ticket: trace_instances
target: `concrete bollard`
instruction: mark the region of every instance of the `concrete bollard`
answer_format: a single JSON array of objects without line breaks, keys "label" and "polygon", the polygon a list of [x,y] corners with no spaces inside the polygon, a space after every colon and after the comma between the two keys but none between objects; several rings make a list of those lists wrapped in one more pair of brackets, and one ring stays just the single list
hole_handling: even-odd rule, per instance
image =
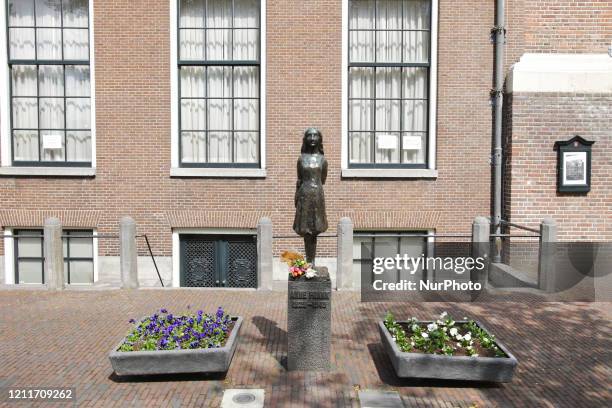
[{"label": "concrete bollard", "polygon": [[137,252],[136,233],[136,223],[132,218],[125,216],[120,221],[120,268],[122,283],[122,288],[127,289],[133,289],[138,288]]},{"label": "concrete bollard", "polygon": [[273,276],[272,229],[272,222],[270,218],[266,217],[262,217],[259,221],[257,227],[257,266],[258,288],[265,290],[272,290]]},{"label": "concrete bollard", "polygon": [[350,218],[344,217],[339,220],[337,231],[337,263],[336,284],[337,290],[347,289],[351,289],[354,287],[353,276],[353,224]]},{"label": "concrete bollard", "polygon": [[489,219],[479,216],[474,219],[472,226],[472,258],[476,259],[481,258],[485,258],[485,266],[482,270],[472,269],[470,273],[470,280],[475,283],[477,282],[481,284],[483,289],[487,287],[489,272],[490,236],[490,228],[491,228]]},{"label": "concrete bollard", "polygon": [[552,218],[545,218],[540,225],[540,238],[539,247],[538,270],[538,287],[549,294],[555,291],[555,266],[556,260],[557,224]]},{"label": "concrete bollard", "polygon": [[63,255],[62,226],[60,220],[54,217],[51,217],[44,220],[44,254],[45,258],[44,265],[44,269],[45,281],[49,290],[63,290],[65,285],[64,282],[64,260]]}]

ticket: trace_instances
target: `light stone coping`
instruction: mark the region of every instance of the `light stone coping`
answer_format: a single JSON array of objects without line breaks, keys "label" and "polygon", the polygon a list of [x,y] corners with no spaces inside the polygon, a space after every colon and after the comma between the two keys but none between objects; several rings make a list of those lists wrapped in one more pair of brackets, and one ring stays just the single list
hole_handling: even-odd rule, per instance
[{"label": "light stone coping", "polygon": [[267,174],[266,169],[254,168],[194,168],[174,167],[170,169],[170,177],[202,177],[225,178],[265,178]]},{"label": "light stone coping", "polygon": [[[392,338],[383,321],[379,321],[379,330],[384,348],[389,357],[398,377],[403,378],[420,378],[446,380],[457,380],[491,382],[511,382],[515,369],[518,364],[516,359],[498,339],[494,343],[509,357],[487,357],[451,356],[420,353],[402,352]],[[478,326],[490,334],[492,333],[479,322],[475,321]],[[429,321],[421,321],[418,323],[432,323]],[[457,321],[458,325],[467,321]]]},{"label": "light stone coping", "polygon": [[234,317],[235,324],[225,345],[219,348],[168,350],[144,351],[134,351],[122,352],[117,350],[123,344],[125,337],[109,352],[109,359],[116,374],[120,376],[127,375],[144,375],[190,373],[209,373],[226,372],[229,367],[237,346],[238,334],[243,321],[243,317]]},{"label": "light stone coping", "polygon": [[523,55],[517,63],[512,66],[508,75],[506,87],[508,93],[535,92],[546,93],[612,93],[612,58],[607,54],[528,54]]},{"label": "light stone coping", "polygon": [[400,169],[402,168],[394,169],[359,169],[351,168],[342,170],[342,177],[345,178],[419,178],[434,179],[438,177],[438,171],[434,169]]},{"label": "light stone coping", "polygon": [[34,167],[6,166],[4,167],[0,167],[0,176],[36,176],[51,177],[55,176],[66,177],[92,177],[96,175],[96,168],[82,167]]}]

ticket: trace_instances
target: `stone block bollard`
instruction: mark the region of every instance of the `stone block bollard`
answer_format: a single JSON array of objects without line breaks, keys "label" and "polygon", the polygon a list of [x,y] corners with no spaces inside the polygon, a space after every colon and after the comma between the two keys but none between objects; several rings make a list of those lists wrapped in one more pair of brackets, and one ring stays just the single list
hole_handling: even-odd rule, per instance
[{"label": "stone block bollard", "polygon": [[65,285],[64,282],[64,260],[63,255],[62,226],[60,220],[54,217],[51,217],[44,220],[44,254],[45,258],[44,265],[44,271],[45,281],[49,290],[63,290]]},{"label": "stone block bollard", "polygon": [[353,278],[353,224],[350,218],[344,217],[339,220],[337,231],[337,263],[336,284],[337,290],[346,289],[352,289],[354,285]]},{"label": "stone block bollard", "polygon": [[122,288],[127,289],[134,289],[139,287],[138,279],[137,260],[136,226],[135,221],[130,217],[125,216],[120,221],[120,268],[122,284]]},{"label": "stone block bollard", "polygon": [[268,290],[272,290],[273,274],[272,231],[272,222],[270,218],[266,217],[262,217],[259,221],[257,227],[257,265],[258,285],[259,289]]},{"label": "stone block bollard", "polygon": [[557,224],[552,218],[545,218],[540,225],[540,234],[538,266],[538,288],[548,293],[554,292],[556,288],[555,277],[555,266],[557,255],[556,247],[557,237]]},{"label": "stone block bollard", "polygon": [[[472,259],[482,258],[485,260],[483,269],[479,270],[477,268],[473,268],[470,272],[470,279],[473,283],[477,282],[481,284],[483,289],[486,288],[489,274],[490,250],[490,228],[491,228],[489,219],[479,216],[474,219],[472,226]],[[476,296],[476,293],[471,294]]]}]

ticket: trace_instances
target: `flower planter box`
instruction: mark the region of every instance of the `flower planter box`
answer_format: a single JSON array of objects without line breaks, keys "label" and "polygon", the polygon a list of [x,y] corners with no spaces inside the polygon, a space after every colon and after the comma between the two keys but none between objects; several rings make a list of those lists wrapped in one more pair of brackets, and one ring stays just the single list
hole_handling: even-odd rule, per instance
[{"label": "flower planter box", "polygon": [[[379,329],[383,345],[399,378],[418,378],[452,380],[462,380],[492,382],[511,382],[515,368],[518,363],[515,357],[508,351],[504,345],[496,341],[496,344],[508,357],[490,357],[452,356],[411,352],[401,352],[388,330],[383,321],[379,321]],[[479,327],[488,331],[480,322],[476,322]],[[458,321],[459,324],[468,323],[464,321]],[[430,322],[418,322],[422,323],[432,323]]]},{"label": "flower planter box", "polygon": [[148,351],[117,351],[123,343],[123,339],[109,354],[110,362],[116,374],[120,376],[127,375],[142,375],[188,373],[215,373],[227,371],[237,346],[238,335],[242,322],[242,317],[233,317],[234,325],[224,347],[215,348]]}]

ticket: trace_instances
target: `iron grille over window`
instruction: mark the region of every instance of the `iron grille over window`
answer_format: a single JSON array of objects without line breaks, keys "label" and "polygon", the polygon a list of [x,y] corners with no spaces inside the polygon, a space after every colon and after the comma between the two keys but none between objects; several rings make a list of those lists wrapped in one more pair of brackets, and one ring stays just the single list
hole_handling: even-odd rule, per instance
[{"label": "iron grille over window", "polygon": [[8,0],[8,39],[11,99],[12,159],[14,165],[75,166],[91,166],[92,145],[91,138],[91,121],[88,0]]},{"label": "iron grille over window", "polygon": [[427,164],[431,25],[431,0],[350,0],[349,23],[349,77],[348,93],[349,167],[403,167],[426,168]]},{"label": "iron grille over window", "polygon": [[259,163],[260,117],[259,95],[260,77],[260,0],[179,0],[178,58],[180,89],[180,149],[181,167],[257,167]]}]

